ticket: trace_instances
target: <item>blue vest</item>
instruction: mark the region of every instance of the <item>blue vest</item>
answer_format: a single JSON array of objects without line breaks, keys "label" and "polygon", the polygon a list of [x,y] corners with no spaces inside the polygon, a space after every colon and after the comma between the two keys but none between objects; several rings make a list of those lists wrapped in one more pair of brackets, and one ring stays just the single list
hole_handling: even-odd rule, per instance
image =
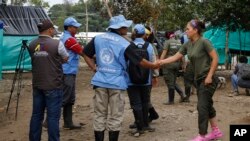
[{"label": "blue vest", "polygon": [[[79,59],[79,55],[70,50],[69,51],[66,47],[66,49],[69,54],[69,58],[67,62],[63,64],[63,73],[66,74],[77,74],[78,70]],[[63,37],[62,35],[60,39],[63,43],[64,45],[66,41],[66,40],[71,37],[73,36],[69,33],[71,32],[65,31],[64,30]]]},{"label": "blue vest", "polygon": [[97,71],[92,79],[91,84],[97,86],[105,88],[109,88],[116,89],[126,90],[128,86],[128,75],[126,71],[127,66],[126,63],[125,59],[124,54],[126,47],[128,47],[130,43],[125,39],[119,35],[115,33],[107,32],[107,33],[100,35],[96,36],[94,42],[96,54],[96,57]]}]

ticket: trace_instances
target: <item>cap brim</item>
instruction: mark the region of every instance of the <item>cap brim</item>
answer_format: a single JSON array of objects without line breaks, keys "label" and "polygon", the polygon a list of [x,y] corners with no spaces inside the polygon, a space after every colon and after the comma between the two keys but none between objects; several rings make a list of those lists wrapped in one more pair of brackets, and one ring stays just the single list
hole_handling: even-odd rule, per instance
[{"label": "cap brim", "polygon": [[78,23],[74,23],[72,26],[79,28],[82,24]]},{"label": "cap brim", "polygon": [[112,25],[107,28],[106,29],[106,30],[113,29],[118,29],[122,27],[130,27],[132,25],[133,21],[131,20],[127,20],[119,24]]}]

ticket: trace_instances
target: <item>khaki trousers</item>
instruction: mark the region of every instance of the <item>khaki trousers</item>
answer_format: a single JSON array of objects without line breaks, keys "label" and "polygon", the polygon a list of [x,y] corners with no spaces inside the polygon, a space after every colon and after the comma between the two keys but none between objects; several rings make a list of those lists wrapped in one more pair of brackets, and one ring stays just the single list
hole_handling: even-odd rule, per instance
[{"label": "khaki trousers", "polygon": [[94,107],[94,119],[93,124],[95,132],[96,131],[104,131],[105,129],[109,131],[120,131],[122,122],[123,120],[123,116],[125,103],[125,99],[124,95],[125,91],[123,90],[112,89],[106,88],[100,88],[100,87],[95,89],[95,95],[93,99]]}]

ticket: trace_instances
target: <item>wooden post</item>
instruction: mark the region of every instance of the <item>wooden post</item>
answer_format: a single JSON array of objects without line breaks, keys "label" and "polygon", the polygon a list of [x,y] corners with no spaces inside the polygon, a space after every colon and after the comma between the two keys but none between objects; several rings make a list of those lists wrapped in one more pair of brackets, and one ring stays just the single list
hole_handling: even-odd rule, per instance
[{"label": "wooden post", "polygon": [[88,4],[87,6],[88,2],[89,1],[86,1],[86,5],[84,6],[86,6],[85,10],[86,18],[86,40],[88,43]]},{"label": "wooden post", "polygon": [[108,1],[107,0],[103,0],[104,3],[107,9],[108,14],[110,18],[112,17],[112,13],[110,8],[108,4]]},{"label": "wooden post", "polygon": [[226,68],[227,71],[229,68],[229,59],[228,61],[229,57],[228,56],[229,50],[228,46],[229,42],[228,39],[229,41],[229,31],[227,28],[226,33],[226,38],[225,51],[225,64],[224,64]]}]

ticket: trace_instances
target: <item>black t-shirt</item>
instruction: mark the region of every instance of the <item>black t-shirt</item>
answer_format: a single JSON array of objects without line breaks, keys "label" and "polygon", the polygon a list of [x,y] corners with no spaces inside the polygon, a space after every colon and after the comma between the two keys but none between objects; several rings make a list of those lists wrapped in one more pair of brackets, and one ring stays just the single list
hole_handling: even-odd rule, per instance
[{"label": "black t-shirt", "polygon": [[[134,43],[130,43],[130,44],[125,50],[124,55],[125,59],[130,61],[134,63],[135,64],[139,64],[142,60],[143,58],[140,56],[136,55],[136,54],[132,47],[132,46],[136,45]],[[93,38],[84,48],[83,53],[84,51],[84,54],[91,58],[93,58],[93,57],[95,54],[95,47],[94,42],[95,38]]]}]

